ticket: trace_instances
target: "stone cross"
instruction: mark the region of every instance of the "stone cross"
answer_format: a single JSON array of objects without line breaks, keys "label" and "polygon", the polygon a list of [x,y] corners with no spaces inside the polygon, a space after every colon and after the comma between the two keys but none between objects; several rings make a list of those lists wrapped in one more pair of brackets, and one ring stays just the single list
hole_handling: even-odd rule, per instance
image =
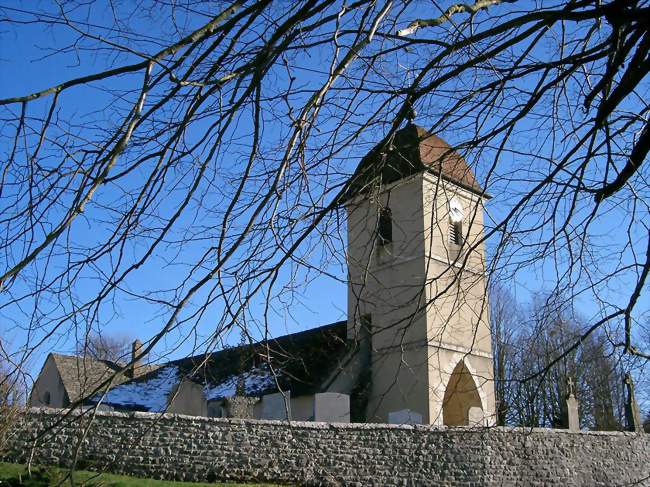
[{"label": "stone cross", "polygon": [[580,431],[579,420],[579,404],[575,396],[575,385],[573,380],[571,377],[567,377],[566,381],[567,391],[566,401],[568,424],[568,429],[571,431]]},{"label": "stone cross", "polygon": [[567,389],[567,397],[575,396],[575,391],[574,389],[575,385],[573,380],[572,377],[567,377],[566,381]]},{"label": "stone cross", "polygon": [[643,426],[641,420],[639,408],[635,398],[634,385],[633,380],[629,371],[625,376],[623,380],[626,389],[627,395],[625,408],[626,428],[628,431],[643,432]]}]

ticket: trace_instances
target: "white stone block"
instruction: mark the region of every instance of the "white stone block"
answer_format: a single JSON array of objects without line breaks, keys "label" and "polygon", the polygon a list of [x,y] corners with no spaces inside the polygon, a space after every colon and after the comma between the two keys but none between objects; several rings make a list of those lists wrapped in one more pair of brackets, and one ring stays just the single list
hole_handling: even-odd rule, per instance
[{"label": "white stone block", "polygon": [[485,417],[484,412],[481,407],[471,407],[468,412],[468,422],[469,426],[484,426],[485,421]]},{"label": "white stone block", "polygon": [[350,399],[348,395],[340,393],[331,393],[323,393],[315,394],[314,399],[314,421],[345,423],[350,423]]},{"label": "white stone block", "polygon": [[291,418],[291,408],[290,391],[285,392],[280,392],[266,395],[262,397],[262,419],[277,420],[286,420]]}]

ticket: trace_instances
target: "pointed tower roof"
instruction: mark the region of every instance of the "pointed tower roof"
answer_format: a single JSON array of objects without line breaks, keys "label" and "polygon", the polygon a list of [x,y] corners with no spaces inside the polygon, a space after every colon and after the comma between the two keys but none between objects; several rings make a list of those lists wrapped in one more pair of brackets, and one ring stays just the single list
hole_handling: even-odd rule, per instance
[{"label": "pointed tower roof", "polygon": [[422,127],[411,123],[394,133],[393,139],[386,145],[382,143],[375,146],[360,162],[356,175],[355,193],[363,190],[366,185],[375,181],[379,181],[383,184],[388,184],[417,173],[429,171],[447,180],[481,196],[488,196],[476,180],[473,173],[463,158],[447,143],[436,135],[432,134]]}]

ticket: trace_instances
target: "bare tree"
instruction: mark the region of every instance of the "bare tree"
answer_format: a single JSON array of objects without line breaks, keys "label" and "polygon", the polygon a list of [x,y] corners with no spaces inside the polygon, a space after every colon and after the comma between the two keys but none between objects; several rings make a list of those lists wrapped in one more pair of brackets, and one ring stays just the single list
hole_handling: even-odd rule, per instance
[{"label": "bare tree", "polygon": [[[25,331],[17,362],[24,362],[63,334],[87,338],[89,330],[109,330],[124,300],[140,299],[147,322],[159,324],[140,355],[149,354],[163,339],[190,340],[203,351],[215,348],[235,326],[264,337],[276,313],[290,313],[307,284],[319,275],[346,281],[342,204],[362,183],[369,192],[380,183],[357,170],[357,161],[377,140],[385,150],[413,108],[430,131],[445,134],[494,196],[483,240],[490,247],[490,276],[545,276],[553,293],[569,305],[577,300],[594,302],[596,310],[581,328],[560,340],[550,335],[559,323],[540,319],[538,331],[550,339],[542,360],[525,365],[531,396],[538,392],[534,382],[570,364],[585,340],[602,330],[617,329],[613,346],[617,354],[650,357],[637,339],[643,332],[642,305],[650,266],[648,154],[650,147],[648,75],[650,68],[650,8],[647,1],[578,1],[521,4],[496,0],[439,7],[429,4],[367,1],[225,2],[192,1],[107,5],[99,0],[28,7],[0,7],[2,28],[19,35],[31,26],[47,27],[57,41],[40,62],[59,61],[61,81],[29,93],[5,93],[0,101],[0,204],[1,310],[9,325]],[[556,411],[533,411],[527,417],[531,423],[555,422]],[[441,279],[467,264],[462,253]],[[72,60],[86,69],[83,76],[65,68]],[[252,316],[251,303],[264,301],[262,313]],[[140,278],[158,272],[160,280]]]},{"label": "bare tree", "polygon": [[[554,360],[558,350],[566,348],[582,335],[585,324],[584,319],[559,296],[538,297],[531,307],[521,306],[503,287],[496,287],[491,294],[492,320],[495,363],[496,394],[501,405],[498,411],[500,424],[540,427],[566,427],[567,423],[565,404],[567,379],[571,379],[576,386],[575,394],[578,400],[582,427],[597,430],[623,430],[625,425],[624,412],[625,394],[623,390],[621,378],[627,370],[635,370],[640,378],[644,375],[633,361],[622,362],[616,352],[612,342],[603,331],[593,333],[584,340],[581,346],[554,363],[551,367],[545,367]],[[530,374],[530,370],[545,369],[545,373],[534,380],[525,380]]]},{"label": "bare tree", "polygon": [[77,354],[98,360],[104,360],[113,362],[117,364],[126,363],[130,360],[132,342],[127,336],[121,336],[101,334],[92,334],[84,340],[78,346]]},{"label": "bare tree", "polygon": [[511,416],[517,414],[513,410],[515,399],[515,394],[518,377],[516,373],[520,358],[520,352],[517,348],[521,345],[518,331],[522,328],[525,322],[525,317],[520,305],[509,291],[502,284],[493,282],[489,291],[490,301],[490,314],[492,337],[492,348],[494,359],[494,369],[495,391],[497,399],[497,424],[501,426],[511,423]]},{"label": "bare tree", "polygon": [[7,443],[6,438],[11,434],[15,434],[14,428],[25,406],[26,392],[24,376],[17,367],[8,360],[5,354],[5,348],[0,340],[0,456],[4,453],[3,451]]}]

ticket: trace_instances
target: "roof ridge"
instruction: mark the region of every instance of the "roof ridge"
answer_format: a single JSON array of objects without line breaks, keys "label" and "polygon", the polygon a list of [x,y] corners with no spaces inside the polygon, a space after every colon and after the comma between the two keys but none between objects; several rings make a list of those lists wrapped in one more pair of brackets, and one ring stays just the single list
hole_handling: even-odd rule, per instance
[{"label": "roof ridge", "polygon": [[347,320],[341,320],[327,324],[321,325],[311,328],[283,335],[277,337],[273,337],[257,341],[251,344],[229,346],[216,350],[169,361],[160,366],[165,366],[169,364],[176,364],[179,362],[195,358],[198,359],[203,358],[207,355],[214,355],[226,351],[234,352],[243,347],[249,347],[280,340],[316,332],[316,331],[343,325],[347,323]]},{"label": "roof ridge", "polygon": [[77,360],[81,359],[84,361],[88,361],[102,364],[107,365],[113,367],[122,368],[122,365],[117,362],[107,359],[96,358],[90,355],[68,354],[64,354],[56,352],[49,352],[49,355],[51,355],[55,358],[75,359]]}]

